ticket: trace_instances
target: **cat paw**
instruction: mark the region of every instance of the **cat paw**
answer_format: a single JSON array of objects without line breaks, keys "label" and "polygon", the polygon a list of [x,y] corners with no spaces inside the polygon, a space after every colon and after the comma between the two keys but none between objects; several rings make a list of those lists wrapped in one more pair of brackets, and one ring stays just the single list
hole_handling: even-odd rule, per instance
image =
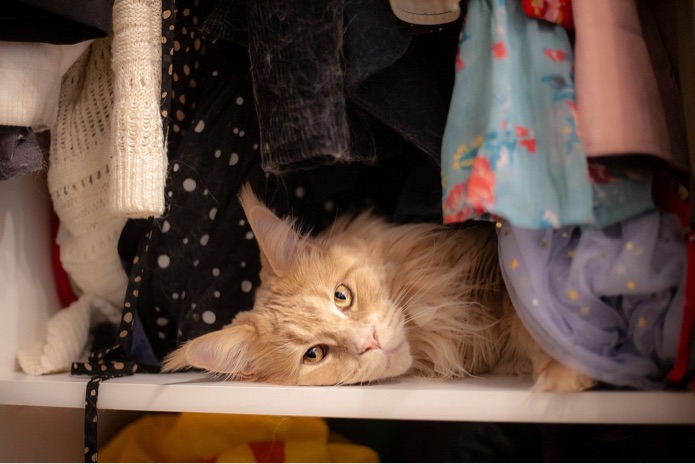
[{"label": "cat paw", "polygon": [[562,364],[555,361],[551,361],[544,366],[537,374],[535,383],[532,390],[537,391],[565,393],[579,392],[589,389],[596,385],[597,381],[590,377],[580,373]]}]

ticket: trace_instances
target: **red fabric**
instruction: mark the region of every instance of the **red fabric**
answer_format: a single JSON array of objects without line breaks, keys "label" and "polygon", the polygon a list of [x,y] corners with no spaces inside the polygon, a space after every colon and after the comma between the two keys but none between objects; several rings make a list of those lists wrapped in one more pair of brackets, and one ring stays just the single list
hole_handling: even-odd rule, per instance
[{"label": "red fabric", "polygon": [[521,0],[523,12],[528,16],[558,24],[566,29],[573,30],[574,28],[572,9],[572,4],[571,0]]},{"label": "red fabric", "polygon": [[250,442],[248,445],[252,451],[256,462],[261,463],[276,463],[285,462],[284,442],[264,441],[262,442]]},{"label": "red fabric", "polygon": [[690,359],[690,347],[695,329],[695,231],[689,229],[689,195],[686,189],[666,172],[656,173],[654,178],[653,193],[655,205],[661,209],[677,215],[686,232],[687,264],[683,315],[681,325],[677,355],[673,368],[666,377],[674,383],[682,381],[687,371]]},{"label": "red fabric", "polygon": [[51,210],[51,219],[50,224],[51,228],[52,254],[52,265],[54,273],[54,278],[59,300],[63,308],[67,307],[77,300],[77,297],[74,293],[70,284],[69,278],[60,261],[60,249],[57,243],[57,236],[59,224],[59,220],[55,212]]},{"label": "red fabric", "polygon": [[685,375],[688,368],[689,362],[690,345],[692,341],[695,327],[695,233],[689,232],[687,238],[687,262],[685,299],[683,317],[680,331],[677,357],[673,367],[667,377],[671,381],[676,382],[680,382]]}]

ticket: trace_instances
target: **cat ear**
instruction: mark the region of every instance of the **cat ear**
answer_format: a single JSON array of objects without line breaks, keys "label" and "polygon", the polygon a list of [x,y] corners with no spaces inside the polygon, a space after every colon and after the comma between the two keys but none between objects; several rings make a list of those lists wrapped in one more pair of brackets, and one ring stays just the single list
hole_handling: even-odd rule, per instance
[{"label": "cat ear", "polygon": [[292,223],[281,219],[265,206],[260,201],[251,190],[250,185],[246,184],[242,188],[239,198],[252,230],[260,247],[262,264],[263,268],[281,277],[289,267],[297,253],[308,249],[312,246],[308,239],[304,238],[292,228]]},{"label": "cat ear", "polygon": [[217,373],[232,374],[237,378],[243,380],[256,380],[256,376],[251,369],[252,352],[253,346],[257,344],[257,332],[254,326],[247,324],[235,324],[220,330],[203,335],[188,342],[167,356],[163,363],[162,372],[170,372],[183,369],[187,367],[194,367]]}]

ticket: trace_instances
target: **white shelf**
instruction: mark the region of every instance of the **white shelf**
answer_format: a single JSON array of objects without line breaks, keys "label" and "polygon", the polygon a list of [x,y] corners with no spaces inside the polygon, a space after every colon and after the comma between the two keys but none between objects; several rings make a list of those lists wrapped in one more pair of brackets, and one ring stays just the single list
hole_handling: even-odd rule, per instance
[{"label": "white shelf", "polygon": [[[574,394],[531,393],[528,379],[488,377],[441,383],[406,379],[365,386],[323,387],[286,387],[254,383],[216,382],[201,374],[173,374],[139,375],[111,380],[101,385],[98,405],[101,410],[126,411],[182,411],[356,418],[512,422],[695,424],[695,392],[675,392],[594,391]],[[48,225],[48,199],[43,181],[36,176],[0,183],[0,328],[0,405],[83,409],[87,378],[65,374],[34,377],[18,373],[15,357],[17,350],[29,349],[45,338],[46,320],[59,309],[51,270]],[[5,437],[0,436],[0,448]]]},{"label": "white shelf", "polygon": [[[359,418],[509,422],[662,424],[695,424],[695,393],[689,392],[592,391],[575,394],[536,393],[529,390],[530,383],[525,379],[502,377],[488,377],[441,383],[410,379],[405,379],[365,386],[319,387],[291,387],[254,383],[213,381],[203,374],[143,374],[111,380],[100,385],[99,408],[108,410],[179,411]],[[0,404],[83,408],[87,378],[64,374],[36,377],[16,373],[0,378]]]}]

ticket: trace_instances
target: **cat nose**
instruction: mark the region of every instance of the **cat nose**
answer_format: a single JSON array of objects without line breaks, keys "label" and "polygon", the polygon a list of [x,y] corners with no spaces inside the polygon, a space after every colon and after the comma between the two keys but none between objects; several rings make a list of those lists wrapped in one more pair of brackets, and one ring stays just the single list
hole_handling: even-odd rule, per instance
[{"label": "cat nose", "polygon": [[370,331],[368,335],[364,339],[359,347],[359,355],[371,349],[377,349],[381,348],[379,343],[375,336],[374,331]]}]

